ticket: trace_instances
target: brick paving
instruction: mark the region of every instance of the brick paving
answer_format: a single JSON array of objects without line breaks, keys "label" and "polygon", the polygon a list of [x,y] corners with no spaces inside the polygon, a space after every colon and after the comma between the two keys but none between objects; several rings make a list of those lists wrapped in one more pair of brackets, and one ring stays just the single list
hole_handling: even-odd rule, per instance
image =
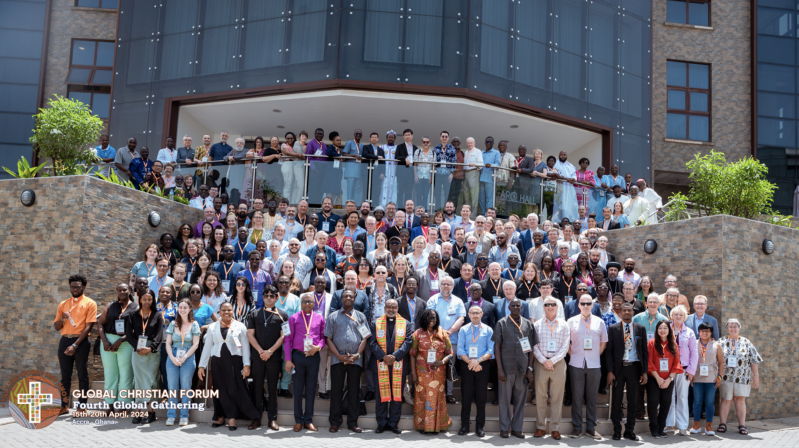
[{"label": "brick paving", "polygon": [[[457,436],[455,431],[435,436],[425,436],[407,430],[400,436],[388,433],[375,434],[370,429],[359,435],[351,435],[346,430],[334,435],[327,432],[327,428],[321,428],[318,433],[301,432],[296,434],[289,428],[283,428],[277,432],[264,430],[248,431],[245,425],[233,433],[225,428],[211,428],[210,424],[191,424],[185,427],[165,427],[162,418],[156,424],[133,427],[129,419],[118,420],[117,424],[95,425],[92,419],[76,419],[61,417],[57,422],[41,430],[29,430],[13,422],[0,426],[0,439],[5,447],[62,446],[68,447],[113,446],[171,446],[212,447],[229,446],[234,444],[238,447],[261,446],[272,441],[297,446],[332,447],[345,447],[349,448],[382,446],[400,441],[413,443],[415,447],[440,447],[452,443],[462,447],[491,445],[502,446],[516,445],[523,443],[539,445],[592,446],[601,443],[587,438],[573,439],[563,438],[559,443],[548,436],[542,439],[533,439],[529,433],[524,441],[515,438],[501,439],[497,433],[490,433],[484,438],[480,439],[471,434],[467,436]],[[723,446],[727,448],[750,447],[754,446],[774,448],[799,446],[799,428],[767,431],[750,428],[750,436],[729,433],[712,437],[701,435],[685,437],[671,436],[664,440],[654,440],[644,435],[639,442],[604,440],[600,442],[617,446],[635,446],[639,447],[660,446],[676,447]],[[89,424],[75,424],[77,420],[84,421]]]}]

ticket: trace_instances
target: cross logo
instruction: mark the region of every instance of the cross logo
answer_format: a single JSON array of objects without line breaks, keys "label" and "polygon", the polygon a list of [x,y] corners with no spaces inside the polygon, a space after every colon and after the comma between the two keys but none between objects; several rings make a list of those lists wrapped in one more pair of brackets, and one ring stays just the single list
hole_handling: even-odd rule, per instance
[{"label": "cross logo", "polygon": [[25,394],[18,394],[18,404],[29,404],[29,412],[28,419],[30,423],[41,423],[41,406],[47,404],[53,404],[53,394],[41,394],[41,382],[29,382],[29,389],[31,393]]}]

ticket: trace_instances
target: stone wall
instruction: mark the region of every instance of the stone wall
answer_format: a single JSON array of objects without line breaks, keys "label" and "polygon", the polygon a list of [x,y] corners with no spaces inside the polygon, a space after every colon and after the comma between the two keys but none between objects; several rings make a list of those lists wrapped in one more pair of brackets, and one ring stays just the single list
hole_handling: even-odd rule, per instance
[{"label": "stone wall", "polygon": [[[144,247],[151,242],[157,243],[162,232],[174,233],[182,222],[194,223],[202,219],[201,211],[138,191],[85,176],[58,177],[0,181],[0,203],[5,214],[0,226],[0,246],[4,256],[0,258],[0,283],[4,285],[4,299],[0,304],[0,340],[4,341],[4,362],[0,364],[0,387],[5,387],[8,379],[17,371],[38,368],[60,376],[55,350],[61,336],[51,326],[58,304],[70,296],[66,279],[73,273],[83,273],[89,279],[86,295],[98,302],[98,310],[115,298],[114,287],[118,282],[127,281],[132,264],[142,259]],[[20,194],[27,189],[35,190],[37,196],[34,206],[26,207],[20,203]],[[155,210],[162,216],[162,222],[158,228],[152,228],[147,221],[148,212]],[[98,357],[95,361],[90,357],[91,375],[96,380],[101,368]]]},{"label": "stone wall", "polygon": [[[653,0],[652,24],[653,24],[652,168],[656,171],[686,172],[685,163],[697,153],[708,154],[711,148],[724,152],[730,161],[751,155],[751,88],[750,0],[731,0],[720,2],[711,2],[711,29],[704,29],[666,24],[667,0]],[[673,60],[711,64],[711,142],[703,144],[685,144],[665,141],[667,110],[667,60]]]},{"label": "stone wall", "polygon": [[[721,334],[726,334],[724,326],[728,318],[739,318],[743,328],[741,334],[753,342],[765,360],[760,366],[761,385],[747,400],[748,419],[787,417],[799,413],[799,385],[793,379],[793,373],[799,369],[799,356],[794,348],[799,344],[799,333],[795,330],[799,321],[794,313],[788,311],[798,304],[796,291],[799,272],[796,261],[799,256],[799,231],[755,221],[722,215],[609,232],[609,250],[619,258],[633,257],[636,261],[636,273],[652,276],[657,292],[664,292],[664,279],[669,273],[678,276],[678,289],[692,301],[697,294],[708,296],[710,314],[719,319]],[[765,255],[761,248],[764,238],[770,238],[777,248],[772,255]],[[657,252],[650,255],[644,252],[644,242],[653,238],[658,244]]]}]

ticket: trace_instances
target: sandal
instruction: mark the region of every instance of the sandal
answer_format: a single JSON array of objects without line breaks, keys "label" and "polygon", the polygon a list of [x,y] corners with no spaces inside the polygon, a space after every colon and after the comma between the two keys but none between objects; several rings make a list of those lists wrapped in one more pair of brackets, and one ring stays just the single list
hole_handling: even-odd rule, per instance
[{"label": "sandal", "polygon": [[740,425],[738,426],[739,434],[745,435],[748,435],[748,431],[746,427],[742,425]]},{"label": "sandal", "polygon": [[726,433],[727,429],[727,425],[724,423],[720,423],[718,427],[717,428],[717,432],[722,433]]}]

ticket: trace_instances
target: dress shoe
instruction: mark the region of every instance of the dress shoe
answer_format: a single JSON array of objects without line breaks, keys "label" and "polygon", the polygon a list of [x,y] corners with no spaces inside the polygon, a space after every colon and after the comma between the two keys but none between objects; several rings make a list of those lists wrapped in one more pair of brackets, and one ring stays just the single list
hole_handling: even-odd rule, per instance
[{"label": "dress shoe", "polygon": [[590,437],[596,440],[601,440],[602,438],[602,436],[595,430],[593,431],[586,431],[586,434]]},{"label": "dress shoe", "polygon": [[475,435],[478,437],[484,437],[485,435],[485,433],[482,427],[481,426],[477,426],[475,431]]},{"label": "dress shoe", "polygon": [[329,399],[329,394],[327,393],[319,393],[319,398],[322,399]]},{"label": "dress shoe", "polygon": [[539,429],[535,431],[534,436],[534,437],[538,438],[543,437],[546,433],[547,432],[543,429]]},{"label": "dress shoe", "polygon": [[385,426],[378,426],[375,431],[375,433],[379,434],[384,432],[385,430]]},{"label": "dress shoe", "polygon": [[153,411],[154,412],[149,412],[148,411],[147,416],[143,422],[145,424],[149,424],[154,422],[157,420],[155,412]]},{"label": "dress shoe", "polygon": [[142,422],[142,418],[140,417],[136,417],[132,419],[132,424],[141,424]]},{"label": "dress shoe", "polygon": [[466,435],[469,431],[469,427],[467,426],[462,426],[458,432],[457,434],[461,436]]},{"label": "dress shoe", "polygon": [[526,438],[525,437],[524,433],[520,431],[511,431],[511,434],[516,437],[522,439]]},{"label": "dress shoe", "polygon": [[637,413],[636,416],[636,420],[640,421],[644,421],[646,420],[645,415],[644,413]]},{"label": "dress shoe", "polygon": [[366,401],[370,401],[375,399],[375,393],[372,391],[367,391],[364,396],[364,400]]},{"label": "dress shoe", "polygon": [[237,430],[237,426],[235,425],[231,426],[228,426],[229,431],[235,431]]},{"label": "dress shoe", "polygon": [[388,428],[392,433],[396,434],[400,434],[403,432],[398,427],[394,426],[392,427],[388,427]]},{"label": "dress shoe", "polygon": [[293,430],[295,432],[300,432],[302,429],[303,425],[300,423],[298,423],[294,425]]},{"label": "dress shoe", "polygon": [[268,428],[272,430],[277,431],[280,429],[278,423],[277,425],[276,421],[272,421],[268,424]]},{"label": "dress shoe", "polygon": [[557,440],[561,440],[561,436],[559,432],[557,431],[552,431],[551,435],[553,439]]},{"label": "dress shoe", "polygon": [[580,438],[582,433],[582,430],[579,428],[575,428],[570,435],[571,438]]},{"label": "dress shoe", "polygon": [[621,432],[619,431],[615,431],[614,429],[614,433],[611,439],[616,441],[621,440]]},{"label": "dress shoe", "polygon": [[456,399],[451,395],[447,395],[446,398],[446,402],[452,404],[456,403]]},{"label": "dress shoe", "polygon": [[337,433],[339,431],[339,427],[337,426],[330,426],[329,428],[329,432],[333,433]]},{"label": "dress shoe", "polygon": [[259,419],[254,419],[248,426],[248,430],[254,430],[261,426],[261,423]]},{"label": "dress shoe", "polygon": [[318,430],[313,423],[309,423],[304,425],[305,429],[315,432],[318,431]]},{"label": "dress shoe", "polygon": [[222,426],[224,425],[223,421],[222,423],[217,422],[213,422],[211,425],[212,428],[217,428]]},{"label": "dress shoe", "polygon": [[624,438],[629,440],[636,441],[638,440],[638,438],[633,432],[629,431],[625,431],[623,437]]},{"label": "dress shoe", "polygon": [[286,398],[293,398],[293,394],[287,389],[283,390],[282,391],[282,396]]},{"label": "dress shoe", "polygon": [[668,437],[666,433],[663,431],[659,431],[659,437],[662,438],[666,438]]},{"label": "dress shoe", "polygon": [[356,425],[357,426],[348,426],[348,429],[353,432],[356,433],[362,433],[362,429]]},{"label": "dress shoe", "polygon": [[500,431],[500,437],[503,438],[509,438],[509,433],[506,431]]}]

